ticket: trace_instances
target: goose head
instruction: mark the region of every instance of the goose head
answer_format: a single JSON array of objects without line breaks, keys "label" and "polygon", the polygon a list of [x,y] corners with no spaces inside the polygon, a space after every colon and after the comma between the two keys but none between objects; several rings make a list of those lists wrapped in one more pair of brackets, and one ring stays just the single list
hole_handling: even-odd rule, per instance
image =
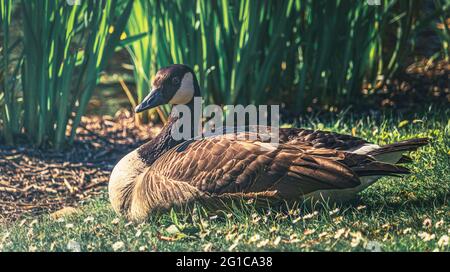
[{"label": "goose head", "polygon": [[194,100],[194,97],[199,97],[201,96],[197,80],[193,71],[190,67],[180,64],[175,64],[163,68],[158,71],[152,83],[152,88],[148,95],[143,100],[135,109],[136,114],[156,107],[162,105],[168,104],[172,105],[189,104]]}]

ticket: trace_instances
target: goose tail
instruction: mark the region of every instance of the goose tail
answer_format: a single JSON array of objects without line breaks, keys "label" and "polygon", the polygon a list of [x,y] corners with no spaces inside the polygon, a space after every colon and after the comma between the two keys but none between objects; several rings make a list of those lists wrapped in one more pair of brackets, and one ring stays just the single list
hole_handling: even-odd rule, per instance
[{"label": "goose tail", "polygon": [[419,147],[427,145],[429,143],[429,139],[427,138],[414,138],[416,139],[411,139],[394,143],[392,144],[385,145],[368,153],[368,155],[375,156],[388,153],[413,151],[417,150]]},{"label": "goose tail", "polygon": [[411,163],[412,159],[402,153],[416,150],[420,147],[427,145],[429,142],[429,138],[414,138],[416,139],[411,139],[395,143],[382,146],[367,153],[369,155],[375,158],[379,161],[396,164],[397,163],[403,164],[404,163]]},{"label": "goose tail", "polygon": [[397,176],[406,174],[410,174],[410,170],[408,168],[398,165],[391,164],[377,161],[372,161],[372,162],[354,167],[352,169],[359,177],[372,176]]}]

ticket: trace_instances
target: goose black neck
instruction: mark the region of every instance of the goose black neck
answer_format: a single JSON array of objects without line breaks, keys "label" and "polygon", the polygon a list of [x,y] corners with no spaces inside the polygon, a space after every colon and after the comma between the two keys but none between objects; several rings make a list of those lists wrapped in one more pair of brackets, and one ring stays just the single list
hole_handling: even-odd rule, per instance
[{"label": "goose black neck", "polygon": [[[180,118],[181,118],[178,112],[172,109],[171,113],[167,122],[159,134],[154,138],[137,149],[139,155],[142,159],[148,166],[154,163],[155,160],[174,147],[186,141],[187,139],[176,140],[172,135],[172,130],[176,129],[183,130],[184,127],[179,128],[175,125]],[[194,117],[195,119],[194,104],[194,98],[186,105],[190,111],[191,124],[190,129],[190,135],[195,135],[195,125]],[[195,87],[194,97],[201,97],[199,88],[196,78],[194,81],[195,83],[194,87]]]}]

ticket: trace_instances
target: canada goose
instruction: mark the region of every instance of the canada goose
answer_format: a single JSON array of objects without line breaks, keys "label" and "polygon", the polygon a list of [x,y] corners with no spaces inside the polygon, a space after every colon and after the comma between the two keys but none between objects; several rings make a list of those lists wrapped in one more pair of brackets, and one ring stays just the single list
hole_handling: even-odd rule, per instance
[{"label": "canada goose", "polygon": [[[145,220],[153,212],[166,210],[172,207],[181,206],[195,202],[201,202],[213,207],[232,198],[251,199],[275,205],[286,202],[291,203],[310,198],[323,198],[333,201],[344,201],[350,199],[383,176],[392,176],[409,173],[408,169],[397,164],[409,159],[401,154],[427,144],[428,139],[413,139],[380,147],[355,137],[328,132],[299,129],[280,129],[280,144],[271,148],[261,148],[265,143],[259,140],[247,140],[234,137],[220,136],[189,140],[175,140],[170,134],[178,117],[172,113],[167,123],[156,137],[125,156],[114,168],[109,181],[109,195],[112,206],[116,212],[125,216],[130,220],[139,221]],[[152,91],[134,111],[141,112],[165,104],[182,104],[192,108],[194,97],[201,97],[198,82],[192,69],[184,65],[172,65],[158,71],[153,82]]]}]

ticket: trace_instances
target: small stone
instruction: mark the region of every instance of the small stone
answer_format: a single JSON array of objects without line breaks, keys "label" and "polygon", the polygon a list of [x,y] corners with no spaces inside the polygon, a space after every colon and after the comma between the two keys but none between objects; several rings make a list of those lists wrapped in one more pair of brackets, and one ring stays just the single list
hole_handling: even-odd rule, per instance
[{"label": "small stone", "polygon": [[119,251],[123,249],[125,245],[124,242],[120,241],[117,242],[112,245],[113,250],[115,251]]},{"label": "small stone", "polygon": [[381,244],[379,242],[375,241],[369,241],[365,247],[365,249],[371,252],[381,252],[382,250],[381,248]]},{"label": "small stone", "polygon": [[278,235],[274,241],[273,240],[273,245],[276,246],[281,242],[281,237],[279,236]]},{"label": "small stone", "polygon": [[203,246],[203,251],[206,252],[211,252],[213,247],[213,244],[211,243],[207,243],[207,244]]},{"label": "small stone", "polygon": [[444,235],[439,239],[438,244],[439,247],[444,247],[448,245],[449,245],[449,236],[445,235]]},{"label": "small stone", "polygon": [[170,226],[166,228],[166,231],[170,234],[176,234],[180,232],[180,230],[174,225],[170,225]]},{"label": "small stone", "polygon": [[36,252],[37,251],[37,247],[33,245],[29,246],[29,250],[28,248],[29,252]]},{"label": "small stone", "polygon": [[142,231],[141,230],[137,230],[136,234],[135,235],[136,238],[138,238],[142,235]]},{"label": "small stone", "polygon": [[147,251],[147,246],[140,246],[139,249],[140,252],[144,252]]},{"label": "small stone", "polygon": [[82,221],[85,223],[89,223],[94,221],[94,217],[90,216],[86,218]]},{"label": "small stone", "polygon": [[65,207],[51,214],[50,215],[52,219],[57,220],[61,218],[76,214],[77,212],[78,214],[79,210],[73,207]]},{"label": "small stone", "polygon": [[67,247],[68,251],[73,252],[81,252],[81,247],[79,243],[78,242],[74,240],[70,240],[67,245]]}]

